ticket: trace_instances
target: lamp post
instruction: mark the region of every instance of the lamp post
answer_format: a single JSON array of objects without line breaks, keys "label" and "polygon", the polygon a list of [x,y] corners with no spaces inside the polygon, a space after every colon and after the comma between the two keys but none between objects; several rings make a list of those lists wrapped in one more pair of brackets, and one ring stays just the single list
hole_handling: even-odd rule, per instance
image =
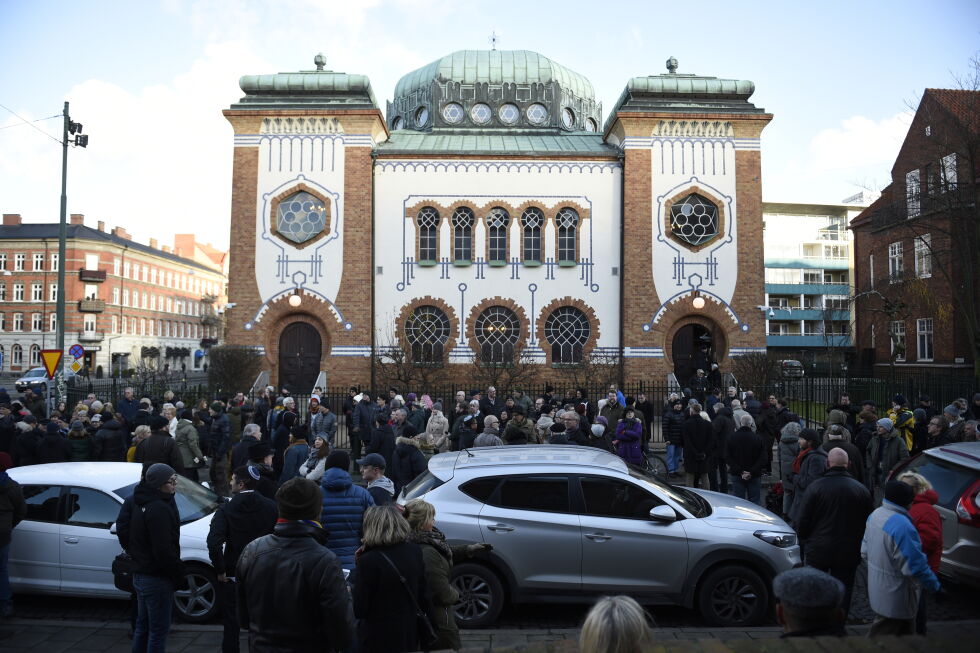
[{"label": "lamp post", "polygon": [[[63,150],[61,188],[58,259],[58,288],[56,312],[57,327],[56,334],[57,347],[62,356],[55,372],[55,384],[56,406],[63,399],[64,387],[64,371],[65,325],[65,297],[66,241],[67,175],[68,147],[69,143],[82,147],[87,147],[89,136],[82,134],[82,124],[71,121],[69,114],[69,104],[66,100],[63,111],[63,133],[62,144]],[[76,134],[74,138],[69,137]]]}]

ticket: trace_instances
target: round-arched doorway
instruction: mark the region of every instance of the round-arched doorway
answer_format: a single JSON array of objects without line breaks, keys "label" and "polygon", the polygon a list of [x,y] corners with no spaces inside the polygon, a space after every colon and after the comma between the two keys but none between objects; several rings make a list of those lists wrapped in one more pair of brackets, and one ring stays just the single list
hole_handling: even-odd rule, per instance
[{"label": "round-arched doorway", "polygon": [[701,324],[692,323],[680,327],[674,335],[672,341],[672,358],[675,375],[680,386],[686,386],[699,368],[709,373],[710,362],[715,360],[713,334],[709,328]]},{"label": "round-arched doorway", "polygon": [[321,336],[314,326],[303,322],[294,322],[283,329],[279,339],[279,385],[294,393],[304,394],[311,392],[319,374],[321,357]]}]

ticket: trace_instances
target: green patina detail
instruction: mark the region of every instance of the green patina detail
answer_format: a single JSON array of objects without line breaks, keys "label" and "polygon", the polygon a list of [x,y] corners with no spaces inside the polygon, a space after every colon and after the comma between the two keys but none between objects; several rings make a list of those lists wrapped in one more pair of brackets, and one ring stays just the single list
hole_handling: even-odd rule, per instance
[{"label": "green patina detail", "polygon": [[410,130],[399,130],[391,133],[389,139],[376,147],[376,151],[382,155],[401,153],[443,153],[488,154],[540,154],[599,155],[615,156],[616,149],[604,143],[602,134],[586,132],[567,134],[518,134],[490,130],[463,134],[427,133]]}]

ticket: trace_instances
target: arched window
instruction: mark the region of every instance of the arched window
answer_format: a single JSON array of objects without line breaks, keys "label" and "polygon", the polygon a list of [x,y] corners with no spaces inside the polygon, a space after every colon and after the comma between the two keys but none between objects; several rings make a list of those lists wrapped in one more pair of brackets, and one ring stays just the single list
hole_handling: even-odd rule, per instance
[{"label": "arched window", "polygon": [[559,262],[577,262],[577,243],[576,232],[579,220],[579,215],[573,208],[565,207],[558,212],[556,220],[558,229],[558,246],[557,250]]},{"label": "arched window", "polygon": [[483,311],[477,318],[475,324],[475,337],[480,349],[480,363],[513,363],[515,345],[518,343],[520,336],[520,324],[516,315],[511,309],[501,306],[491,306]]},{"label": "arched window", "polygon": [[406,339],[411,349],[411,358],[413,363],[418,364],[442,363],[444,348],[450,333],[450,323],[446,313],[436,306],[424,305],[414,309],[407,319],[404,326]]},{"label": "arched window", "polygon": [[424,207],[419,211],[416,221],[416,225],[418,232],[418,261],[429,261],[433,262],[437,261],[438,247],[438,237],[439,215],[437,211],[432,207]]},{"label": "arched window", "polygon": [[591,327],[585,314],[577,308],[569,306],[558,307],[546,319],[544,330],[545,338],[551,346],[553,363],[580,363],[583,359],[584,346],[588,341],[591,334]]},{"label": "arched window", "polygon": [[488,230],[488,260],[491,262],[507,262],[507,252],[508,230],[510,217],[507,211],[501,207],[494,207],[487,215],[486,221]]},{"label": "arched window", "polygon": [[11,348],[11,366],[23,366],[23,358],[22,347],[18,344],[14,344]]},{"label": "arched window", "polygon": [[541,238],[542,228],[544,224],[544,215],[542,211],[535,207],[529,207],[523,213],[521,219],[523,234],[523,260],[526,262],[535,262],[539,263],[542,261],[541,246]]},{"label": "arched window", "polygon": [[35,344],[30,346],[29,353],[29,359],[31,367],[35,367],[41,365],[41,350],[39,345]]},{"label": "arched window", "polygon": [[693,246],[698,246],[717,236],[719,232],[718,208],[715,204],[706,198],[696,193],[692,193],[679,202],[674,203],[671,207],[671,232],[674,238]]},{"label": "arched window", "polygon": [[460,262],[469,263],[472,259],[472,233],[474,221],[474,214],[468,207],[459,207],[454,212],[452,217],[453,235],[453,258],[455,262]]}]

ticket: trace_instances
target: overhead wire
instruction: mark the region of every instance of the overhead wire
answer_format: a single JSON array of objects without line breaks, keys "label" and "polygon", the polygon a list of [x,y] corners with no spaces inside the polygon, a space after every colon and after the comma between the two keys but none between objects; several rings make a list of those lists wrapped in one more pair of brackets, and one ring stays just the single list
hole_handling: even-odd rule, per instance
[{"label": "overhead wire", "polygon": [[[62,141],[56,137],[33,124],[33,123],[60,117],[60,114],[32,121],[27,120],[9,108],[2,104],[0,104],[0,108],[4,109],[20,120],[24,124],[29,126],[60,144],[62,144]],[[5,127],[0,127],[0,129],[4,129],[7,127],[18,126],[20,125],[9,125]]]}]

